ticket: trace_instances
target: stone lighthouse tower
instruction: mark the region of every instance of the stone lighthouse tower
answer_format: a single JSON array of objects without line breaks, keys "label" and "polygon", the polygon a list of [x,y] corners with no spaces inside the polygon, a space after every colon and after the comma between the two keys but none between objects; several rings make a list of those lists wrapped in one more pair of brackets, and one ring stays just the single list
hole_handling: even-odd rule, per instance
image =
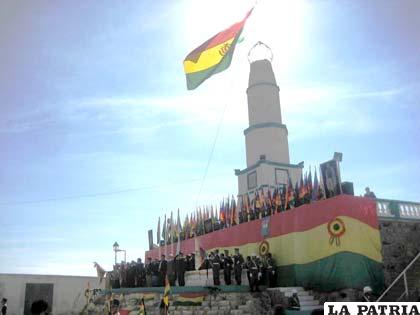
[{"label": "stone lighthouse tower", "polygon": [[264,44],[259,42],[250,50],[249,57],[250,65],[249,82],[247,91],[249,126],[244,132],[245,138],[247,167],[242,170],[235,170],[235,173],[238,177],[238,196],[248,193],[252,193],[259,189],[263,189],[268,187],[273,188],[287,184],[289,176],[293,184],[300,178],[303,166],[303,162],[297,165],[290,163],[288,141],[288,131],[286,125],[282,121],[280,103],[279,90],[271,64],[272,56],[271,50]]}]

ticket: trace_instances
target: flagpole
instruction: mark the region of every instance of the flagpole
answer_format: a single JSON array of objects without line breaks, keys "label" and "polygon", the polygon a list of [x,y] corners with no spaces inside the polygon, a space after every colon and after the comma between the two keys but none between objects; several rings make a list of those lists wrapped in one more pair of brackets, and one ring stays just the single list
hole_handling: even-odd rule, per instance
[{"label": "flagpole", "polygon": [[157,241],[158,243],[158,257],[160,260],[161,254],[160,238],[160,218],[159,216],[158,225]]},{"label": "flagpole", "polygon": [[168,233],[168,229],[166,215],[165,213],[165,217],[164,221],[165,219],[164,226],[165,226],[164,241],[165,247],[164,249],[165,255],[166,258],[168,254],[167,251],[167,242],[168,236],[167,238]]}]

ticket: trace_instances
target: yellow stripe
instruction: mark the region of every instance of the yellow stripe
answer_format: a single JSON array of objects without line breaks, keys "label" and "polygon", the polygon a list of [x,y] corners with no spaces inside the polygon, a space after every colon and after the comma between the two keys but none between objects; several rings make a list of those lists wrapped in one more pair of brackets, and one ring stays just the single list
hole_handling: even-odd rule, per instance
[{"label": "yellow stripe", "polygon": [[199,58],[196,63],[192,61],[188,60],[184,60],[184,70],[186,74],[200,71],[205,70],[219,63],[222,59],[224,55],[220,53],[223,47],[227,44],[231,45],[234,39],[234,37],[231,38],[223,43],[206,50],[202,52]]},{"label": "yellow stripe", "polygon": [[[269,251],[272,252],[278,266],[283,266],[293,264],[304,264],[319,260],[340,252],[351,252],[363,255],[380,263],[382,262],[381,245],[379,231],[364,223],[352,218],[344,216],[338,217],[343,220],[346,230],[345,234],[340,237],[340,245],[330,244],[330,236],[327,229],[327,224],[323,224],[309,230],[302,232],[296,232],[276,237],[266,239],[270,247]],[[225,249],[232,253],[235,248],[239,248],[242,256],[250,256],[254,253],[259,255],[258,251],[260,243],[250,243],[240,246],[235,246],[223,248],[218,248],[222,253]]]}]

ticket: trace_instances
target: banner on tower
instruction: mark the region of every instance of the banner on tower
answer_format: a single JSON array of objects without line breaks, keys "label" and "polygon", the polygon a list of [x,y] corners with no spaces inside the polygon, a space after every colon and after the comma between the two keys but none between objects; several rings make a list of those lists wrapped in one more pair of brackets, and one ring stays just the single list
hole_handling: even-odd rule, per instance
[{"label": "banner on tower", "polygon": [[341,187],[341,183],[339,167],[337,160],[330,160],[320,165],[322,179],[325,187],[324,186],[326,198],[330,198],[334,196],[339,195],[342,193]]}]

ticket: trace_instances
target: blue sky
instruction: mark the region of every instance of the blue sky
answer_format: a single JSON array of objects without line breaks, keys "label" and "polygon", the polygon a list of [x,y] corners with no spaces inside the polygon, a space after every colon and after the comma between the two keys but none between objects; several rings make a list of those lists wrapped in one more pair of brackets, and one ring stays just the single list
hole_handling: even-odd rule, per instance
[{"label": "blue sky", "polygon": [[[237,182],[233,169],[245,167],[245,145],[242,131],[248,126],[246,95],[249,65],[246,58],[249,48],[260,39],[273,49],[273,66],[280,88],[283,118],[288,127],[291,160],[313,166],[329,159],[335,151],[343,152],[342,179],[354,182],[356,193],[360,195],[368,184],[379,197],[420,201],[420,100],[420,1],[295,1],[291,2],[260,0],[243,33],[245,40],[238,46],[230,69],[215,76],[193,91],[186,90],[182,61],[191,50],[216,33],[242,18],[254,1],[123,1],[0,1],[0,209],[2,216],[0,247],[0,272],[94,275],[93,260],[110,269],[113,261],[112,243],[118,241],[130,260],[142,256],[147,246],[147,230],[156,227],[158,217],[180,209],[182,218],[198,204],[217,204],[221,198],[237,192]],[[219,120],[226,103],[227,108],[209,170],[200,195],[200,186]]]}]

